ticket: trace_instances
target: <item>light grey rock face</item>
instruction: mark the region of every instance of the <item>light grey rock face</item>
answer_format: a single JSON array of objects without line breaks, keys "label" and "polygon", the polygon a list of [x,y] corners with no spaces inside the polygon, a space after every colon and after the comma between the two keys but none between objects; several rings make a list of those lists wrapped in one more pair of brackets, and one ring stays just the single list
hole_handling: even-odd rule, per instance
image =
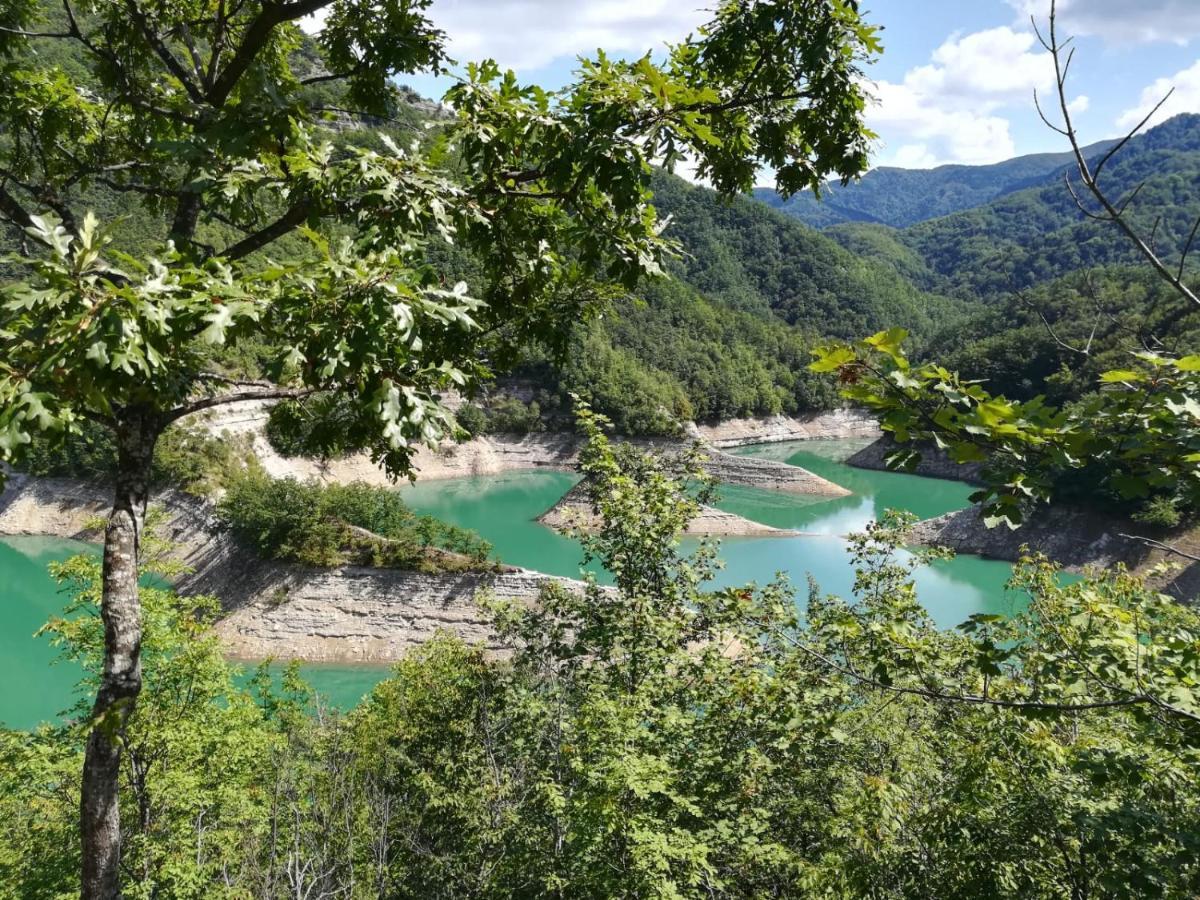
[{"label": "light grey rock face", "polygon": [[582,584],[523,570],[496,574],[457,574],[429,575],[405,571],[354,567],[319,571],[286,566],[266,579],[256,579],[253,598],[221,620],[216,629],[231,655],[256,659],[267,655],[311,661],[388,662],[402,658],[407,651],[444,631],[498,653],[504,652],[476,598],[485,592],[495,598],[529,602],[535,601],[546,584],[556,581],[582,590]]},{"label": "light grey rock face", "polygon": [[[574,471],[582,444],[580,436],[568,432],[524,435],[488,435],[460,444],[446,443],[436,450],[421,448],[414,461],[419,478],[429,480],[537,470]],[[214,434],[248,435],[255,455],[268,473],[275,477],[314,478],[334,484],[357,480],[373,484],[389,484],[387,476],[366,456],[357,455],[324,462],[280,457],[270,446],[263,431],[269,411],[269,404],[257,402],[233,405],[198,423]],[[710,446],[707,468],[719,481],[765,489],[837,497],[849,492],[804,470],[775,461],[746,459],[728,455]],[[856,429],[863,425],[862,414],[848,411],[826,414],[841,425],[805,426],[821,431]],[[639,441],[633,441],[637,446],[668,453],[679,452],[686,444],[680,441]],[[732,443],[756,443],[753,438]],[[704,442],[702,434],[692,436]],[[742,420],[749,424],[760,420]],[[790,433],[785,430],[769,434]]]},{"label": "light grey rock face", "polygon": [[[695,536],[775,536],[779,537],[796,536],[799,532],[775,528],[708,506],[702,506],[698,514],[688,525],[683,533]],[[574,530],[593,531],[599,523],[587,494],[586,487],[581,483],[573,488],[550,510],[538,517],[538,522],[559,532]]]},{"label": "light grey rock face", "polygon": [[6,486],[0,494],[0,535],[48,535],[67,538],[84,538],[88,536],[88,527],[92,520],[107,514],[112,507],[112,491],[88,483],[67,479],[39,479],[15,473],[9,476]]},{"label": "light grey rock face", "polygon": [[780,415],[769,417],[738,419],[712,424],[696,424],[690,432],[709,445],[720,448],[759,444],[814,440],[858,438],[873,438],[880,435],[878,424],[874,418],[863,410],[842,409],[793,417]]},{"label": "light grey rock face", "polygon": [[847,496],[852,492],[802,468],[772,460],[738,456],[717,451],[709,451],[704,467],[706,471],[720,482],[782,492],[833,497]]},{"label": "light grey rock face", "polygon": [[[958,464],[951,460],[946,453],[933,444],[912,444],[912,448],[921,453],[921,459],[913,473],[922,476],[975,483],[979,483],[981,467],[977,464]],[[859,468],[883,471],[887,471],[886,458],[900,447],[890,435],[885,435],[846,459],[847,464]]]},{"label": "light grey rock face", "polygon": [[1107,567],[1121,562],[1134,569],[1148,559],[1149,553],[1145,545],[1119,536],[1129,531],[1128,523],[1098,514],[1066,507],[1044,507],[1036,511],[1022,527],[1014,531],[1002,524],[990,529],[985,525],[978,509],[972,507],[920,522],[913,529],[913,539],[920,544],[944,546],[961,553],[973,554],[1011,561],[1019,560],[1022,546],[1028,545],[1077,573],[1090,566]]},{"label": "light grey rock face", "polygon": [[[216,627],[230,653],[245,658],[274,657],[312,661],[394,662],[408,649],[444,631],[500,651],[486,615],[476,601],[483,590],[498,598],[534,602],[547,582],[557,582],[582,591],[582,583],[517,569],[496,573],[454,573],[431,575],[417,572],[359,567],[318,569],[260,559],[220,529],[209,503],[175,491],[157,495],[152,503],[163,511],[159,532],[177,546],[176,556],[193,570],[174,585],[181,594],[218,596],[226,613]],[[95,539],[99,535],[86,529],[90,521],[105,514],[112,503],[107,490],[94,485],[63,479],[36,479],[17,475],[0,496],[0,534],[36,534]]]}]

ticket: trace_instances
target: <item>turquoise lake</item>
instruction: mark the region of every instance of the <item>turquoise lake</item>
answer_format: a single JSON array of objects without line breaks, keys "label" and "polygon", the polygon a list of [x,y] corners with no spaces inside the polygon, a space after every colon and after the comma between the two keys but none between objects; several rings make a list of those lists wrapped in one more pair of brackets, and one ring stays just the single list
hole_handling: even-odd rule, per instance
[{"label": "turquoise lake", "polygon": [[[852,491],[852,496],[831,500],[728,486],[722,488],[721,508],[769,525],[805,532],[801,537],[727,538],[721,542],[721,558],[726,562],[717,584],[767,583],[778,574],[787,575],[803,599],[810,574],[824,592],[848,594],[853,578],[842,536],[858,529],[889,508],[909,510],[923,518],[965,507],[972,488],[958,483],[902,474],[853,469],[842,461],[863,442],[815,441],[744,448],[737,452],[802,466]],[[50,563],[80,552],[95,552],[87,545],[53,538],[27,537],[0,539],[0,724],[23,729],[54,718],[72,703],[79,671],[55,661],[56,653],[47,640],[32,636],[50,617],[60,612],[65,600],[46,570]],[[413,508],[475,530],[492,543],[501,561],[562,576],[579,576],[581,551],[577,543],[538,524],[535,519],[549,508],[576,482],[575,476],[554,472],[526,472],[421,483],[398,488]],[[940,626],[952,627],[977,612],[1011,613],[1023,600],[1003,589],[1012,569],[1007,563],[963,556],[922,571],[917,580],[922,600]],[[332,704],[343,708],[355,705],[389,671],[385,667],[308,665],[303,668],[308,681]]]}]

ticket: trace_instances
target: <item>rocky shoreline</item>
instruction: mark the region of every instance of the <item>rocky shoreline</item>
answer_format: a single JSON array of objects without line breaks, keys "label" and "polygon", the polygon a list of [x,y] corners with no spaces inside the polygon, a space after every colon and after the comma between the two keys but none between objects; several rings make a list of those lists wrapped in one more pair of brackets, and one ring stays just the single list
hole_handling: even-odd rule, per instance
[{"label": "rocky shoreline", "polygon": [[[225,614],[215,628],[231,656],[250,659],[271,657],[318,662],[388,663],[401,659],[407,650],[445,630],[495,651],[501,650],[475,597],[484,592],[501,599],[533,602],[549,581],[582,590],[582,583],[509,566],[496,573],[450,573],[434,575],[410,571],[352,566],[322,569],[261,559],[240,545],[218,527],[210,503],[170,490],[154,497],[153,506],[162,513],[158,532],[175,546],[174,555],[191,570],[174,584],[182,595],[210,595],[220,598]],[[0,535],[45,535],[86,540],[96,540],[95,519],[106,513],[111,503],[107,489],[87,482],[13,475],[0,498]]]},{"label": "rocky shoreline", "polygon": [[[768,526],[709,506],[702,506],[698,515],[688,524],[683,533],[690,536],[739,536],[784,537],[799,536],[801,532]],[[537,518],[538,522],[561,533],[573,531],[593,532],[599,523],[598,517],[594,511],[588,498],[585,485],[577,485],[549,510]]]},{"label": "rocky shoreline", "polygon": [[881,433],[877,421],[863,410],[839,409],[830,411],[797,416],[778,416],[736,419],[707,424],[694,424],[687,429],[690,435],[715,448],[727,448],[758,444],[781,443],[797,441],[879,437]]},{"label": "rocky shoreline", "polygon": [[[175,584],[180,593],[220,597],[226,613],[216,627],[230,655],[251,660],[269,656],[318,662],[389,663],[440,631],[447,631],[502,652],[475,597],[482,594],[534,603],[544,585],[552,581],[582,590],[582,583],[509,566],[495,573],[425,573],[353,566],[319,569],[258,559],[219,528],[210,503],[179,492],[165,492],[153,501],[163,512],[159,528],[191,571]],[[913,535],[915,542],[948,546],[956,551],[1012,561],[1019,558],[1023,545],[1033,545],[1075,571],[1120,563],[1142,571],[1172,557],[1119,535],[1129,524],[1058,508],[1046,510],[1018,532],[986,528],[975,509],[962,510],[916,524]],[[38,479],[14,473],[0,496],[0,535],[33,534],[96,540],[95,521],[110,509],[108,489],[69,479]],[[434,451],[421,451],[421,478],[448,478],[545,468],[572,470],[580,446],[573,435],[536,435],[518,438],[488,437]],[[368,460],[352,458],[328,463],[282,459],[268,446],[262,432],[265,409],[239,410],[207,423],[214,432],[245,435],[271,475],[387,484],[387,477]],[[776,490],[833,497],[850,493],[829,481],[779,462],[735,456],[710,448],[707,466],[718,480]],[[795,534],[713,509],[705,509],[687,533],[710,535],[787,536]],[[538,520],[555,529],[587,527],[593,513],[578,486]],[[1162,589],[1189,599],[1200,586],[1200,562],[1158,580]],[[819,438],[841,437],[864,435],[860,417],[840,415],[821,419]],[[721,432],[710,429],[703,439],[731,446],[752,442],[744,420]],[[881,438],[856,454],[849,462],[868,468],[880,468],[889,443]],[[930,454],[921,474],[962,477],[963,468]],[[765,442],[797,440],[799,420],[777,420]],[[644,445],[670,450],[680,446],[661,443]]]},{"label": "rocky shoreline", "polygon": [[[509,567],[499,572],[431,575],[416,572],[351,566],[324,570],[260,559],[219,528],[210,503],[172,490],[153,499],[163,514],[158,527],[191,571],[175,583],[181,594],[219,596],[226,614],[215,627],[231,655],[244,658],[281,657],[323,662],[387,663],[401,658],[407,650],[445,629],[498,651],[494,636],[475,599],[480,593],[532,603],[550,580],[582,590],[582,583]],[[108,489],[79,480],[32,478],[15,473],[0,497],[0,535],[34,534],[96,540],[95,521],[107,513],[111,502]],[[573,471],[581,444],[577,435],[537,434],[525,436],[488,436],[434,450],[423,449],[415,460],[420,478],[443,479],[543,469]],[[246,402],[195,422],[214,435],[243,440],[270,475],[335,482],[389,483],[387,476],[364,455],[325,462],[281,457],[269,444],[264,432],[269,406]],[[718,480],[771,490],[834,497],[849,494],[845,489],[804,470],[777,462],[735,456],[710,447],[704,467]],[[793,534],[714,509],[706,509],[689,530],[693,534],[768,536]],[[808,421],[811,436],[829,436],[842,427],[857,435],[863,426],[859,417],[838,415]],[[794,439],[799,420],[777,419],[768,439]],[[732,425],[723,439],[727,446],[747,442],[745,422]],[[678,453],[681,442],[638,442],[649,449]],[[566,513],[570,503],[557,505],[541,521],[566,528],[554,512]]]},{"label": "rocky shoreline", "polygon": [[[439,449],[421,448],[415,456],[414,468],[420,480],[438,480],[536,470],[574,471],[583,439],[572,433],[539,433],[526,435],[485,435],[458,444],[444,443]],[[255,401],[237,405],[194,422],[216,436],[243,438],[264,469],[275,478],[292,477],[340,483],[359,481],[380,486],[392,483],[388,476],[363,453],[326,461],[283,457],[266,441],[265,428],[270,404]],[[704,468],[720,482],[764,489],[832,497],[847,496],[847,490],[803,469],[768,460],[753,459],[726,454],[714,446],[707,448]],[[638,446],[667,453],[678,452],[686,445],[681,441],[641,440],[632,442]],[[834,432],[839,421],[852,431],[862,426],[859,417],[837,417],[823,420],[823,433]]]},{"label": "rocky shoreline", "polygon": [[[934,478],[972,483],[979,483],[981,466],[977,464],[960,464],[955,462],[942,450],[932,443],[916,443],[911,447],[922,455],[912,474]],[[898,449],[899,445],[890,434],[884,434],[877,439],[848,458],[845,463],[858,468],[881,471],[889,471],[886,462],[887,457]]]}]

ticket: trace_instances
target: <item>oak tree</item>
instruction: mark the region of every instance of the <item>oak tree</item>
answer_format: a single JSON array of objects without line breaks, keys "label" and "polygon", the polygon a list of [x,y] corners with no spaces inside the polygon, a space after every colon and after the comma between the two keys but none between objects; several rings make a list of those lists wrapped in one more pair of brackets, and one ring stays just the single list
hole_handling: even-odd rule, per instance
[{"label": "oak tree", "polygon": [[[583,60],[573,83],[557,92],[525,85],[490,61],[467,66],[429,140],[407,147],[340,140],[334,125],[385,121],[397,112],[396,74],[447,69],[442,35],[425,16],[430,0],[97,0],[46,8],[28,0],[0,0],[0,215],[23,244],[0,296],[0,462],[17,463],[33,436],[63,437],[91,422],[112,430],[118,450],[113,508],[105,532],[103,577],[104,669],[94,706],[82,789],[83,896],[116,897],[120,844],[117,780],[123,732],[141,690],[138,558],[153,450],[164,428],[184,417],[238,401],[320,397],[349,409],[347,430],[393,475],[408,472],[414,446],[439,441],[454,430],[440,392],[481,378],[483,337],[556,338],[610,292],[656,272],[672,245],[650,202],[651,162],[672,166],[685,156],[723,194],[748,190],[761,166],[771,167],[784,194],[858,174],[867,164],[860,65],[879,49],[874,32],[847,0],[726,0],[697,34],[655,56]],[[135,256],[89,208],[96,191],[141,205],[152,216],[154,252]],[[264,380],[242,380],[215,364],[221,354],[250,340],[268,348]],[[479,261],[476,283],[454,282],[430,262],[429,245],[453,242]],[[297,23],[323,15],[314,50]]]}]

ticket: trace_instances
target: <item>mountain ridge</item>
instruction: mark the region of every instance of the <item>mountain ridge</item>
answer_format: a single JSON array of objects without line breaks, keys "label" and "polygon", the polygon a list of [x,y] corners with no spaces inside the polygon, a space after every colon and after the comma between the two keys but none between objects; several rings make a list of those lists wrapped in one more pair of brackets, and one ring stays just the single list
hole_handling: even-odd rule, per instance
[{"label": "mountain ridge", "polygon": [[[929,169],[915,169],[893,166],[881,166],[873,169],[857,181],[844,186],[832,181],[827,185],[820,200],[808,192],[799,194],[785,201],[770,188],[755,189],[755,198],[815,228],[822,229],[851,222],[875,223],[901,228],[971,208],[1034,185],[1047,176],[1074,163],[1072,151],[1028,154],[986,165],[947,164]],[[1099,141],[1082,149],[1090,159],[1113,146],[1117,139]]]}]

